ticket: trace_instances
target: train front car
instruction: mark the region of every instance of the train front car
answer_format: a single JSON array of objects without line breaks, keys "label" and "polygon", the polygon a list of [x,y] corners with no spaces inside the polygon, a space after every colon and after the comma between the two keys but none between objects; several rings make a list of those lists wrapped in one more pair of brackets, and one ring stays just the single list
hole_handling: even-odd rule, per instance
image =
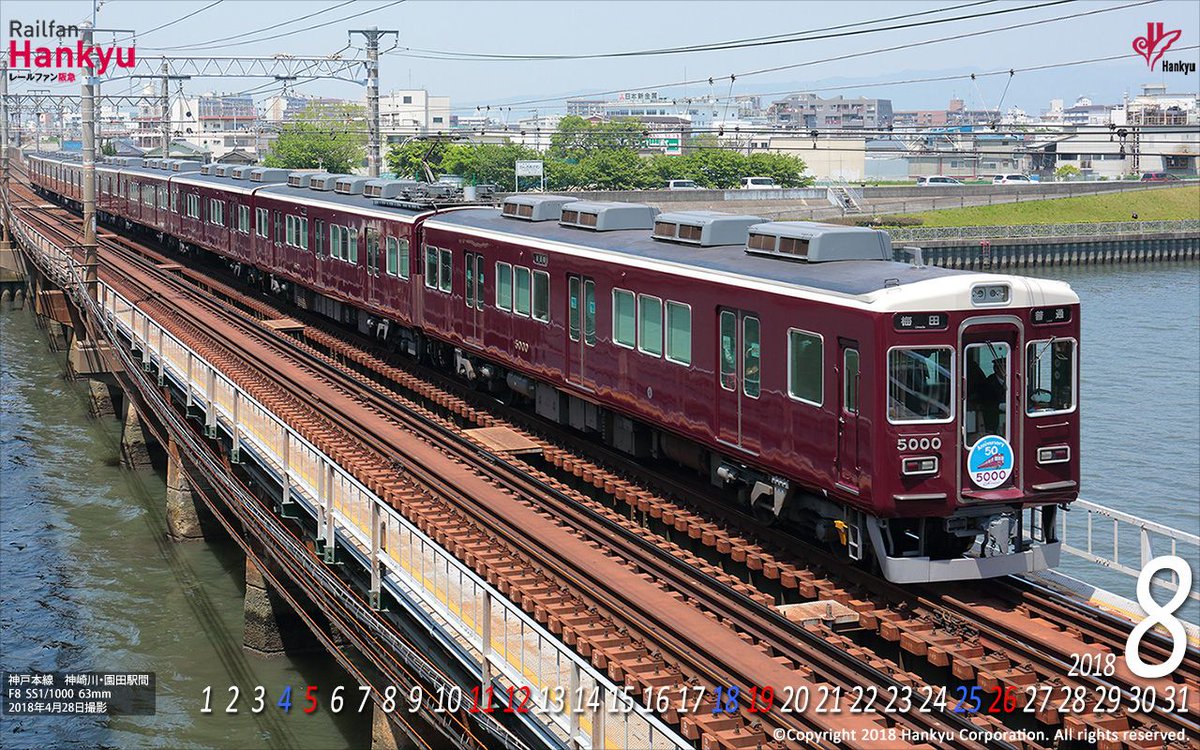
[{"label": "train front car", "polygon": [[1056,567],[1058,561],[1057,512],[1079,495],[1079,299],[1066,283],[1018,276],[949,272],[942,277],[879,291],[870,304],[877,313],[879,379],[883,412],[876,415],[872,496],[877,516],[856,518],[887,579],[898,582],[979,579]]}]

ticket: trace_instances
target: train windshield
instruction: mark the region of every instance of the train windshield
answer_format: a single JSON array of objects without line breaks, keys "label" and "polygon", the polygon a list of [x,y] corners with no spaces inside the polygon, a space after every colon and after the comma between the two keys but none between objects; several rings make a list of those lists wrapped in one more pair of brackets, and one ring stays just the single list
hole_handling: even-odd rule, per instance
[{"label": "train windshield", "polygon": [[968,447],[985,435],[995,435],[1008,439],[1009,407],[1009,344],[1000,340],[968,345],[964,351],[966,402],[965,426]]},{"label": "train windshield", "polygon": [[931,347],[927,348],[897,348],[889,351],[888,419],[894,423],[933,422],[948,421],[952,415],[953,351],[947,347]]},{"label": "train windshield", "polygon": [[1027,346],[1027,413],[1032,416],[1070,411],[1075,404],[1076,362],[1076,341],[1067,339],[1051,339],[1031,342]]}]

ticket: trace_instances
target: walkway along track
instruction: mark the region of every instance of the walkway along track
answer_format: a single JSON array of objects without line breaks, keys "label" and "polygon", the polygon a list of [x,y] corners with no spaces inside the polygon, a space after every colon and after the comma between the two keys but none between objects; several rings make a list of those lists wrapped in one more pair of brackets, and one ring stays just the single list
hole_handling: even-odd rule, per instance
[{"label": "walkway along track", "polygon": [[[582,542],[553,517],[533,513],[516,498],[483,481],[477,473],[493,464],[475,448],[460,446],[456,461],[449,462],[430,445],[413,440],[408,430],[439,432],[417,416],[407,415],[406,430],[379,418],[389,406],[373,389],[343,374],[345,391],[359,390],[352,398],[329,382],[332,369],[322,377],[311,372],[325,366],[315,353],[299,358],[295,341],[254,325],[208,299],[197,299],[167,272],[131,261],[130,254],[106,241],[102,261],[103,278],[159,312],[178,336],[218,361],[245,387],[312,432],[313,441],[357,472],[374,490],[398,503],[402,511],[423,519],[434,535],[463,550],[468,563],[487,568],[497,580],[520,581],[525,605],[571,640],[590,649],[593,661],[629,684],[631,675],[675,682],[699,680],[708,685],[782,685],[807,688],[814,696],[824,679],[847,685],[873,682],[853,672],[863,666],[816,652],[806,656],[824,675],[786,665],[682,599],[685,595],[665,596],[663,588],[601,548],[612,539],[612,529],[594,528],[605,540]],[[847,696],[828,701],[839,713],[772,714],[754,717],[777,726],[843,735],[822,745],[854,747],[893,747],[899,734],[877,731],[892,723],[951,736],[962,721],[946,721],[937,715],[889,716],[851,713]],[[554,581],[538,587],[544,576],[524,571],[491,541],[462,543],[466,524],[443,503],[414,492],[413,478],[453,499],[493,530],[510,530],[509,543],[592,599],[590,603],[566,601]],[[725,598],[711,580],[685,581],[656,547],[641,544],[640,566],[671,574],[695,596],[741,621],[770,610],[745,610],[742,600]],[[762,734],[742,727],[737,715],[699,725],[706,744],[736,746],[760,744]],[[628,626],[657,641],[648,649],[590,611],[595,603],[632,621]],[[539,480],[526,476],[527,493],[552,494]],[[285,396],[262,387],[268,378],[285,387]],[[335,420],[355,430],[357,441],[338,431]],[[672,669],[658,651],[669,653],[683,665]],[[777,625],[770,637],[786,641],[788,634]],[[981,742],[950,742],[955,746],[982,747]],[[377,453],[365,455],[358,441],[367,443]],[[862,738],[881,738],[876,741],[850,739],[851,728]],[[154,282],[133,280],[149,276]]]},{"label": "walkway along track", "polygon": [[[880,633],[886,636],[899,634],[902,646],[906,651],[922,653],[935,663],[940,659],[948,660],[950,653],[955,653],[954,668],[955,675],[964,678],[974,677],[982,684],[1012,682],[1019,686],[1028,684],[1031,670],[1008,669],[1003,665],[1007,660],[999,661],[985,653],[973,654],[975,650],[984,651],[977,647],[966,650],[954,647],[953,641],[962,642],[961,627],[951,626],[961,631],[958,636],[936,627],[918,628],[915,635],[903,631],[903,622],[888,617],[891,613],[875,611],[862,613],[877,615],[875,621]],[[674,521],[675,528],[700,538],[720,550],[722,541],[726,542],[727,552],[731,552],[734,559],[739,557],[732,544],[728,544],[729,536],[720,529],[707,529],[712,523],[695,524],[692,513],[675,508],[659,509],[653,502],[656,498],[647,498],[646,493],[631,489],[628,482],[606,475],[609,473],[594,467],[589,467],[587,463],[573,459],[560,450],[547,445],[547,457],[557,464],[564,465],[582,478],[617,495],[625,494],[623,500],[633,505],[641,506],[643,511],[655,516],[655,510],[660,510],[659,516],[669,522]],[[780,564],[767,552],[758,567],[767,578],[777,577],[786,584],[790,573],[796,588],[805,596],[805,588],[811,588],[819,596],[826,593],[833,594],[829,598],[846,600],[846,591],[826,590],[820,578],[811,577],[806,582],[804,574],[811,572],[803,568],[786,569],[789,563]],[[481,423],[487,423],[490,419],[471,408],[463,405],[453,410]],[[755,568],[753,556],[759,556],[762,551],[755,549],[756,545],[746,544],[741,549],[747,551],[742,560],[749,562],[751,570]],[[1109,717],[1094,717],[1098,728],[1112,727],[1117,729],[1124,728]],[[925,600],[925,608],[933,607],[934,620],[945,605]],[[859,610],[869,609],[872,603],[853,599],[849,601]],[[995,645],[993,650],[1000,651],[1005,648],[1004,643],[989,639]],[[370,356],[361,353],[357,356],[350,352],[351,358],[360,359]],[[1048,674],[1052,680],[1056,674],[1052,669]],[[963,617],[969,619],[971,615],[968,610]],[[978,662],[973,665],[969,664],[972,657]],[[306,335],[313,337],[314,332],[310,329]],[[663,578],[668,577],[659,570],[658,575]],[[769,637],[762,637],[763,642],[770,642]],[[920,636],[922,629],[926,635],[925,639]],[[963,665],[975,668],[962,670]],[[1057,717],[1050,715],[1050,724]],[[1038,715],[1045,721],[1048,716]],[[1083,723],[1089,724],[1085,715]],[[338,350],[336,343],[331,349]],[[1021,639],[1017,637],[1016,642],[1021,644]],[[346,353],[344,344],[342,354]],[[681,517],[685,523],[680,524]],[[866,656],[860,653],[855,655]]]}]

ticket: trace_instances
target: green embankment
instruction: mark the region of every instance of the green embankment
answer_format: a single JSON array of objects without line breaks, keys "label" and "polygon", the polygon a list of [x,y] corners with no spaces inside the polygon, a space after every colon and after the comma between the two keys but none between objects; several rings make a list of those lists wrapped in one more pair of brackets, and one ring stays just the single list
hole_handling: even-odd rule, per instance
[{"label": "green embankment", "polygon": [[1132,221],[1135,213],[1138,221],[1200,219],[1200,186],[1187,186],[1044,200],[1031,200],[1013,203],[939,210],[917,213],[882,216],[879,222],[884,225],[894,225],[942,227],[971,226],[1002,226],[1026,224],[1053,224]]}]

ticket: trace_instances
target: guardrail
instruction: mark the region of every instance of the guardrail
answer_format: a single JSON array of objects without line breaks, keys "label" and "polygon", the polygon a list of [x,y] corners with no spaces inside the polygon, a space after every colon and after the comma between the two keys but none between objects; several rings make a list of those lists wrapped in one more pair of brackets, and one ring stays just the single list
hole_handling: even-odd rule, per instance
[{"label": "guardrail", "polygon": [[[1064,551],[1088,561],[1137,578],[1146,564],[1156,556],[1170,554],[1194,561],[1200,558],[1200,536],[1084,500],[1078,500],[1071,503],[1069,512],[1059,512],[1059,537]],[[1172,579],[1155,578],[1154,583],[1159,586],[1174,591],[1179,583]],[[1189,598],[1200,601],[1200,593],[1195,589],[1189,593]],[[1130,565],[1135,560],[1138,567]]]},{"label": "guardrail", "polygon": [[893,242],[907,242],[927,240],[970,240],[1020,238],[1098,237],[1116,235],[1139,235],[1169,233],[1200,233],[1200,219],[1180,220],[1111,222],[997,226],[936,227],[914,227],[888,230]]},{"label": "guardrail", "polygon": [[[219,430],[230,437],[233,460],[247,453],[282,486],[285,506],[297,506],[312,517],[330,563],[335,545],[349,551],[371,574],[371,599],[377,603],[379,589],[386,588],[472,671],[483,686],[493,686],[501,703],[511,689],[530,688],[532,710],[515,714],[564,746],[586,750],[634,746],[657,750],[680,750],[692,746],[661,719],[481,577],[220,370],[155,321],[148,313],[104,281],[98,281],[99,302],[88,302],[79,273],[81,266],[70,253],[21,220],[10,223],[25,248],[42,256],[49,276],[73,294],[102,324],[125,337],[140,354],[143,370],[157,373],[159,385],[170,382],[185,395],[188,410],[202,412],[206,436],[215,437]],[[426,656],[407,652],[403,641],[387,640],[411,668],[432,680],[445,695],[462,696],[461,690],[429,665]],[[501,747],[524,746],[503,726],[486,715],[483,719]]]}]

